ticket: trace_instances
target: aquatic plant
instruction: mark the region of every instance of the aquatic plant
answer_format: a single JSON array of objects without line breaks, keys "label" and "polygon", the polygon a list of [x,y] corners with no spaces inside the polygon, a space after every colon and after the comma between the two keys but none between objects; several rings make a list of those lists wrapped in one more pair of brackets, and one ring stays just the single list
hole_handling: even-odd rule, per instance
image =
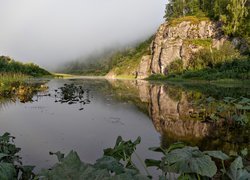
[{"label": "aquatic plant", "polygon": [[56,104],[58,102],[59,102],[63,104],[66,103],[70,105],[75,104],[80,104],[80,106],[79,110],[83,110],[84,108],[81,106],[88,104],[90,104],[91,101],[90,100],[89,91],[91,90],[83,88],[82,86],[78,86],[73,84],[63,84],[65,85],[59,88],[54,90],[55,91],[55,95],[54,95]]},{"label": "aquatic plant", "polygon": [[[230,161],[234,158],[228,156],[220,151],[203,151],[205,152],[200,151],[198,147],[192,147],[186,146],[181,143],[177,143],[172,145],[168,149],[164,149],[160,147],[151,148],[149,149],[156,152],[160,152],[164,155],[161,160],[148,159],[144,160],[148,167],[156,167],[162,171],[161,179],[167,179],[167,176],[172,173],[179,174],[178,179],[184,180],[185,179],[191,180],[215,178],[216,179],[229,179],[233,180],[240,179],[250,179],[250,174],[246,167],[243,165],[243,161],[241,156],[236,157],[236,158],[231,164],[227,170],[225,166],[224,161]],[[221,160],[222,164],[222,169],[218,172],[218,164],[216,164],[216,160]]]},{"label": "aquatic plant", "polygon": [[[117,139],[114,148],[109,148],[104,150],[103,157],[99,158],[94,164],[89,164],[81,161],[78,155],[75,151],[72,151],[66,156],[59,151],[55,153],[50,152],[51,155],[56,155],[59,162],[49,169],[44,169],[36,175],[32,172],[35,166],[23,166],[20,158],[18,155],[21,149],[16,147],[13,142],[14,137],[10,136],[10,133],[6,133],[0,137],[0,180],[18,179],[22,180],[31,179],[41,179],[43,180],[56,179],[131,179],[142,180],[151,179],[152,176],[141,174],[138,169],[132,161],[132,155],[135,153],[136,147],[140,142],[142,138],[138,137],[133,143],[131,140],[126,141],[119,137]],[[192,147],[186,146],[182,143],[176,143],[165,149],[160,147],[150,148],[150,150],[164,154],[161,160],[147,159],[145,161],[146,165],[156,167],[162,171],[162,175],[158,179],[166,179],[172,173],[174,173],[174,179],[186,179],[191,180],[212,178],[217,179],[246,180],[250,178],[249,167],[245,166],[247,160],[244,159],[248,152],[247,148],[241,151],[241,156],[234,157],[230,157],[220,151],[200,151],[198,147]],[[217,161],[219,159],[222,163],[222,169],[220,170]],[[225,166],[225,160],[228,164]]]},{"label": "aquatic plant", "polygon": [[224,121],[226,125],[238,125],[243,126],[248,124],[249,122],[250,103],[250,99],[243,97],[238,98],[226,97],[221,100],[216,100],[216,99],[212,97],[209,97],[205,98],[201,98],[200,100],[196,100],[191,103],[196,107],[198,107],[197,112],[194,112],[202,119],[200,120],[216,122],[220,121]]},{"label": "aquatic plant", "polygon": [[14,142],[13,144],[14,137],[9,134],[10,133],[6,133],[1,136],[0,137],[0,179],[2,180],[17,179],[24,180],[29,179],[33,179],[35,176],[33,172],[34,166],[26,166],[22,165],[21,158],[18,154],[19,153],[21,149],[15,146]]}]

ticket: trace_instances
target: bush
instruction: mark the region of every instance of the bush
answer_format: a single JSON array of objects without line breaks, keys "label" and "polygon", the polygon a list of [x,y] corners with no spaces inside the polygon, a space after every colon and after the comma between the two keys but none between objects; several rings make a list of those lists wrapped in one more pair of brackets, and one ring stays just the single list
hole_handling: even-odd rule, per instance
[{"label": "bush", "polygon": [[170,74],[174,73],[178,73],[176,74],[181,73],[182,73],[184,69],[183,68],[183,61],[180,59],[176,59],[175,61],[171,62],[167,68]]},{"label": "bush", "polygon": [[205,48],[201,50],[195,54],[193,56],[189,61],[188,64],[188,70],[198,70],[206,68],[214,68],[217,64],[222,63],[229,61],[233,59],[239,58],[240,54],[238,50],[235,49],[233,45],[229,42],[226,42],[219,50],[210,48]]}]

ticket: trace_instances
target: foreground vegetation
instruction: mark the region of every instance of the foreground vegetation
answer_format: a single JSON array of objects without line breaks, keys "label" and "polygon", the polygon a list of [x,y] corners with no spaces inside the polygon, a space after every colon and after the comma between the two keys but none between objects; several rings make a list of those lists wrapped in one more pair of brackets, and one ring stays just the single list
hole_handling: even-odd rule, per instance
[{"label": "foreground vegetation", "polygon": [[151,151],[160,152],[163,154],[162,160],[146,159],[145,162],[141,161],[142,165],[147,173],[147,175],[142,175],[134,163],[132,157],[135,154],[139,158],[135,151],[137,146],[141,140],[139,136],[133,143],[131,140],[125,141],[120,137],[117,138],[115,146],[104,150],[103,157],[97,160],[95,164],[90,164],[82,162],[76,152],[72,151],[66,156],[60,152],[50,152],[51,155],[57,155],[59,162],[50,169],[48,170],[44,169],[37,174],[33,173],[34,166],[26,166],[22,165],[21,158],[18,154],[21,149],[15,146],[13,142],[14,137],[7,133],[6,133],[0,137],[0,179],[6,180],[13,179],[87,179],[152,179],[152,176],[148,172],[147,167],[156,167],[163,173],[158,179],[168,179],[168,177],[174,177],[174,179],[187,179],[191,180],[212,178],[217,179],[229,179],[233,180],[240,179],[244,180],[250,178],[248,163],[249,163],[245,157],[249,154],[247,149],[243,149],[237,156],[229,156],[220,151],[200,151],[198,147],[189,147],[181,143],[177,143],[172,145],[166,149],[160,147],[150,148]]}]

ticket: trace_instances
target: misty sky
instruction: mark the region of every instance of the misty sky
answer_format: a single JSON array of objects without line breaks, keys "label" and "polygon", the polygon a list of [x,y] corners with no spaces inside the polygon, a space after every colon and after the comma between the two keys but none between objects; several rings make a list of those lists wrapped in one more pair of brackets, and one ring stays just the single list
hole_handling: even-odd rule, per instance
[{"label": "misty sky", "polygon": [[158,27],[163,21],[164,11],[167,0],[0,0],[0,55],[7,55],[17,60],[25,62],[33,62],[47,68],[51,69],[60,63],[78,58],[93,53],[98,50],[110,47],[126,45],[146,38],[155,33]]}]

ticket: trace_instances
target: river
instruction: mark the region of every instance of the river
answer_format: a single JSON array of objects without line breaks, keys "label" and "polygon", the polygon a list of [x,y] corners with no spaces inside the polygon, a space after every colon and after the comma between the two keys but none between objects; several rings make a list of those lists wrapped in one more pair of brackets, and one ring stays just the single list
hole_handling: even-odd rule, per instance
[{"label": "river", "polygon": [[[161,155],[148,150],[149,147],[161,146],[166,147],[175,142],[182,141],[188,145],[197,146],[203,150],[221,150],[227,153],[237,152],[246,147],[249,148],[249,126],[238,126],[234,128],[230,126],[224,126],[225,122],[221,123],[216,123],[212,122],[215,113],[213,111],[215,106],[219,106],[225,97],[240,98],[250,98],[250,86],[237,85],[217,86],[210,84],[156,83],[143,81],[129,80],[117,80],[73,78],[71,79],[57,79],[49,80],[44,84],[49,88],[44,91],[32,94],[32,98],[26,101],[17,96],[15,100],[9,98],[0,101],[0,130],[1,134],[7,132],[16,137],[15,141],[16,145],[22,149],[20,154],[23,158],[23,164],[36,165],[36,171],[42,168],[49,168],[56,162],[56,158],[49,155],[50,151],[54,152],[59,151],[67,153],[71,150],[77,151],[82,161],[92,163],[103,155],[103,149],[114,146],[116,138],[120,135],[125,139],[130,139],[135,140],[139,135],[142,139],[142,143],[138,145],[137,152],[142,159],[151,158],[159,159]],[[67,99],[71,90],[80,88],[76,93],[81,98],[74,96],[75,100],[69,101]],[[249,121],[249,111],[245,113]],[[65,86],[70,92],[65,93]],[[135,157],[135,162],[139,164],[139,162]]]}]

